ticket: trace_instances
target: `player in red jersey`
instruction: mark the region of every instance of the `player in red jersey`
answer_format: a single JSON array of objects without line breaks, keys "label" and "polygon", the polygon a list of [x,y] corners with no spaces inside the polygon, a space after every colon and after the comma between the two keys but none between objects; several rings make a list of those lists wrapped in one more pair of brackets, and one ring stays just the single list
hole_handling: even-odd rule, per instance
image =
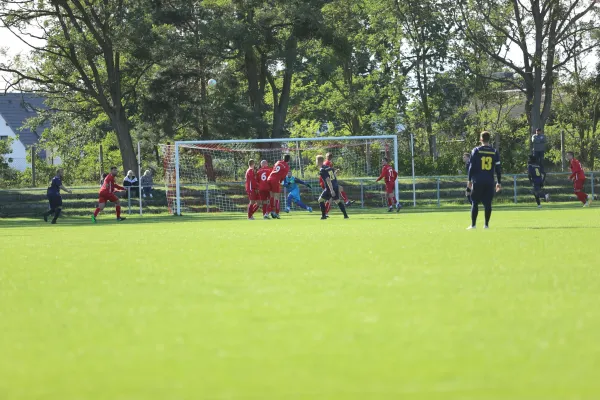
[{"label": "player in red jersey", "polygon": [[266,160],[262,160],[260,164],[260,168],[257,173],[259,197],[262,204],[263,219],[269,219],[269,213],[270,209],[269,205],[270,197],[270,186],[268,182],[268,178],[271,173],[272,169],[268,167],[268,163]]},{"label": "player in red jersey", "polygon": [[257,177],[255,173],[255,161],[251,158],[248,163],[249,168],[247,170],[245,176],[245,185],[246,191],[248,195],[249,200],[248,211],[248,220],[254,220],[253,214],[258,210],[259,206],[257,203],[259,197],[258,190],[258,184]]},{"label": "player in red jersey", "polygon": [[95,211],[92,217],[92,221],[96,224],[96,219],[98,215],[105,207],[107,201],[115,203],[116,207],[117,221],[122,221],[126,219],[121,216],[121,210],[120,201],[118,197],[114,194],[117,190],[121,191],[125,191],[125,188],[115,183],[115,178],[118,173],[116,167],[112,166],[110,172],[105,178],[99,193],[99,197],[98,206]]},{"label": "player in red jersey", "polygon": [[395,193],[395,182],[398,176],[398,174],[389,163],[389,161],[387,158],[383,158],[383,166],[381,174],[376,181],[377,182],[384,178],[388,208],[388,212],[393,212],[393,206],[395,205],[398,213],[401,207],[400,202],[396,202]]},{"label": "player in red jersey", "polygon": [[279,219],[280,205],[280,201],[281,183],[285,178],[290,168],[288,164],[291,158],[290,154],[285,154],[284,159],[276,162],[267,180],[269,184],[270,189],[271,203],[270,202],[271,210],[271,216],[274,218]]},{"label": "player in red jersey", "polygon": [[573,152],[567,152],[566,156],[568,161],[570,162],[570,168],[572,173],[569,178],[569,179],[573,181],[574,190],[575,194],[579,200],[584,204],[584,207],[588,207],[591,203],[591,199],[589,197],[584,191],[585,175],[580,161],[575,158]]}]

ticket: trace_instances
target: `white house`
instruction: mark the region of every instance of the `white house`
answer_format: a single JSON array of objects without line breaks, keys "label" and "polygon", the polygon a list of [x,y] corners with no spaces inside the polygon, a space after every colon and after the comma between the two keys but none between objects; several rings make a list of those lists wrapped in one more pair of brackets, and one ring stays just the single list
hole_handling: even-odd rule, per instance
[{"label": "white house", "polygon": [[[0,155],[9,160],[9,165],[13,168],[21,171],[25,170],[28,166],[26,159],[28,150],[38,142],[44,129],[49,128],[49,124],[45,123],[34,131],[23,127],[28,119],[37,116],[37,110],[45,109],[44,97],[35,94],[23,93],[8,93],[4,94],[0,94],[0,140],[7,140],[12,137],[12,153],[5,155]],[[46,159],[46,152],[40,149],[40,154]],[[58,164],[59,160],[55,159],[47,161]]]}]

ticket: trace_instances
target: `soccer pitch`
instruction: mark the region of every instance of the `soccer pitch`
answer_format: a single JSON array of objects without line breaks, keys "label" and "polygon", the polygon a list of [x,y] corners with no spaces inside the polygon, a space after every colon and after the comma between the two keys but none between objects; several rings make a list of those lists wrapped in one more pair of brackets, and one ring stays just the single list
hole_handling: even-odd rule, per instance
[{"label": "soccer pitch", "polygon": [[102,215],[97,226],[86,220],[63,219],[55,226],[32,220],[0,220],[0,399],[89,400],[248,399],[599,399],[600,391],[600,208],[583,209],[574,204],[549,206],[543,209],[496,207],[489,230],[465,231],[470,221],[467,207],[459,211],[352,214],[346,222],[336,209],[328,221],[320,221],[318,214],[292,213],[277,221],[250,220],[228,216],[134,219],[117,224],[109,214]]}]

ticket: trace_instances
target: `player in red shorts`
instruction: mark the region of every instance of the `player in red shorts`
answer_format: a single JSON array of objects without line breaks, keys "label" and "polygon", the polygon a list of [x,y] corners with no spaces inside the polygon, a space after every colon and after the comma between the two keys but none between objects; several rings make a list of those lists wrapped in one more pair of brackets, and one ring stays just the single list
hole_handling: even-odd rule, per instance
[{"label": "player in red shorts", "polygon": [[245,176],[245,185],[246,191],[248,195],[249,200],[248,211],[248,220],[254,220],[253,214],[258,210],[259,206],[257,202],[259,196],[258,193],[258,185],[257,178],[255,172],[255,161],[251,158],[248,163],[249,168],[247,170]]},{"label": "player in red shorts", "polygon": [[575,159],[573,152],[567,152],[566,156],[568,161],[570,162],[570,168],[572,173],[569,178],[569,179],[573,181],[574,191],[578,199],[582,202],[584,207],[588,207],[591,203],[591,199],[589,197],[584,191],[585,175],[581,164],[579,160]]},{"label": "player in red shorts", "polygon": [[279,219],[280,205],[280,201],[281,183],[285,178],[290,168],[288,163],[292,157],[288,154],[284,154],[284,159],[276,162],[267,180],[269,184],[271,201],[270,203],[271,209],[271,216],[274,218]]},{"label": "player in red shorts", "polygon": [[114,194],[116,190],[123,191],[125,190],[125,188],[115,183],[115,177],[118,173],[117,171],[117,167],[111,167],[110,173],[105,178],[99,193],[99,197],[98,206],[95,211],[92,217],[92,221],[96,224],[96,219],[98,215],[105,207],[107,201],[115,203],[116,207],[117,221],[122,221],[126,219],[121,216],[121,210],[120,201],[118,197]]},{"label": "player in red shorts", "polygon": [[400,202],[396,202],[395,193],[395,182],[399,174],[389,165],[389,161],[387,158],[383,158],[383,166],[380,177],[375,181],[378,182],[383,178],[385,183],[386,189],[386,193],[388,208],[388,212],[392,212],[395,204],[397,211],[398,213],[401,207]]},{"label": "player in red shorts", "polygon": [[270,209],[269,205],[270,197],[270,187],[268,182],[268,178],[271,173],[272,169],[268,166],[268,162],[265,160],[261,160],[260,168],[257,173],[258,185],[259,197],[262,204],[263,219],[269,219],[269,213]]}]

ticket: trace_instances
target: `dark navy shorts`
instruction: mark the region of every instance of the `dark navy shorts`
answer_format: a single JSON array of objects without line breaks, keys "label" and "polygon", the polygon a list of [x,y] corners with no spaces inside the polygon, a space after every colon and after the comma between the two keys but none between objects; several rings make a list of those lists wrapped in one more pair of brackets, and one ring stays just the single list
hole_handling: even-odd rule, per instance
[{"label": "dark navy shorts", "polygon": [[495,185],[492,181],[491,183],[485,182],[479,183],[474,181],[471,195],[472,201],[485,204],[491,204],[494,197],[495,191]]},{"label": "dark navy shorts", "polygon": [[58,208],[62,206],[62,198],[60,195],[56,195],[48,194],[47,197],[49,202],[50,208],[50,209],[54,209]]}]

